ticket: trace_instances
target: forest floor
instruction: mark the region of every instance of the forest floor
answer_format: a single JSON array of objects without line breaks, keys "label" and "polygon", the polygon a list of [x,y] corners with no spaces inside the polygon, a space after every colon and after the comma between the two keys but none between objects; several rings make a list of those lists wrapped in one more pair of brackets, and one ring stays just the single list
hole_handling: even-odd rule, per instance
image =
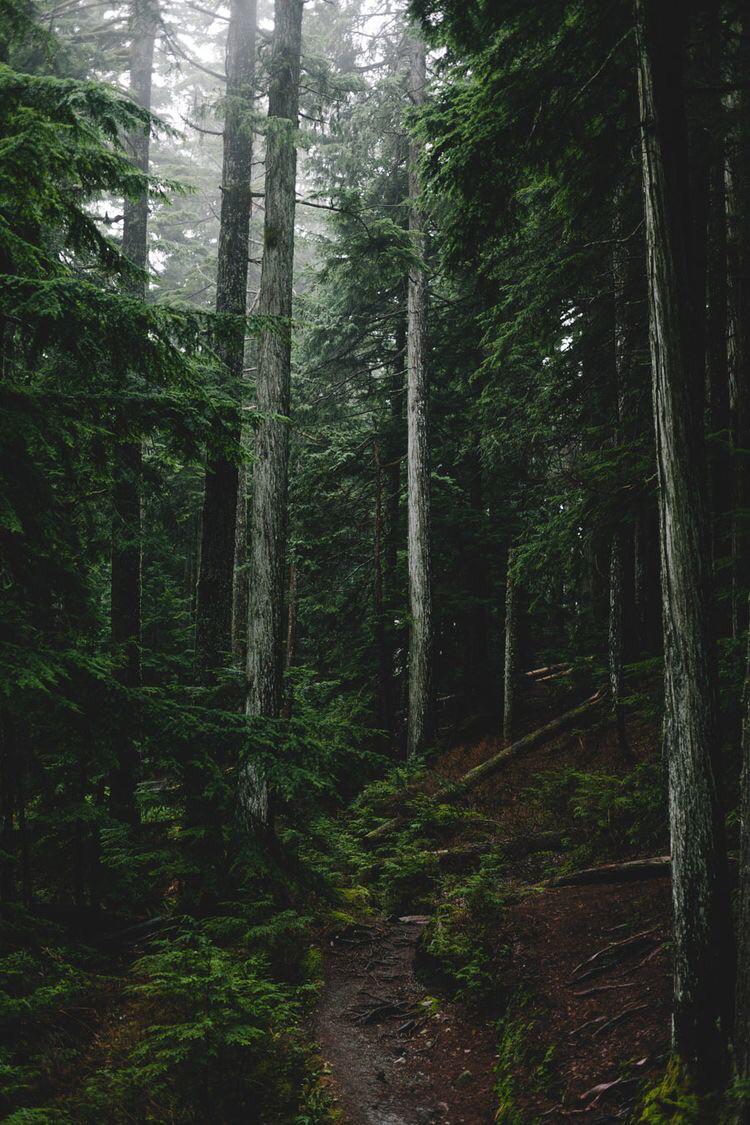
[{"label": "forest floor", "polygon": [[[668,1046],[670,1007],[670,886],[666,867],[655,878],[579,885],[555,882],[590,866],[664,854],[666,848],[658,727],[646,704],[628,718],[626,750],[602,702],[579,722],[505,764],[459,799],[446,795],[445,785],[503,749],[499,738],[461,735],[426,769],[395,767],[385,778],[368,784],[348,809],[322,817],[295,837],[303,879],[292,885],[303,914],[265,894],[245,905],[229,903],[227,916],[190,921],[157,912],[157,926],[139,916],[114,945],[105,931],[54,926],[30,915],[8,939],[9,1001],[19,1033],[19,1092],[6,1091],[1,1106],[48,1114],[37,1119],[69,1123],[95,1120],[329,1122],[345,1125],[537,1125],[578,1120],[594,1123],[638,1120],[644,1089],[661,1076]],[[590,695],[592,687],[555,682],[527,686],[518,734],[535,730]],[[268,1032],[238,1055],[235,1031],[250,1019]],[[397,822],[374,842],[367,834],[395,817]],[[210,1028],[213,1055],[202,1050],[205,1028]],[[167,845],[160,822],[150,843]],[[187,1066],[181,1045],[196,1042]],[[155,1059],[162,1079],[152,1082]]]},{"label": "forest floor", "polygon": [[[400,911],[330,934],[317,1031],[336,1104],[346,1125],[417,1125],[421,1122],[481,1125],[485,1122],[525,1123],[582,1120],[593,1123],[631,1120],[645,1089],[660,1074],[668,1049],[670,1009],[670,889],[668,877],[554,887],[554,875],[581,866],[580,854],[596,859],[596,846],[581,849],[581,832],[570,809],[541,810],[527,795],[545,778],[574,770],[590,778],[601,776],[612,786],[659,753],[654,725],[633,719],[628,727],[629,749],[625,754],[612,724],[600,715],[598,724],[550,741],[506,766],[464,800],[465,829],[459,819],[440,840],[440,859],[456,857],[459,867],[414,886],[413,914],[402,896]],[[457,988],[433,952],[445,945],[446,919],[460,917],[468,943],[487,939],[487,920],[494,933],[482,974],[495,980],[489,990]],[[523,843],[552,827],[568,838],[548,851],[509,860],[491,870],[481,887],[489,906],[476,897],[482,855],[496,845],[513,854],[512,841]],[[487,738],[451,748],[435,765],[434,775],[454,778],[495,753],[503,744]],[[534,729],[570,705],[538,688],[529,692],[523,728]],[[602,862],[656,854],[614,834],[601,858]],[[486,833],[480,844],[475,837],[478,817]]]},{"label": "forest floor", "polygon": [[360,927],[332,938],[327,956],[325,988],[318,1016],[317,1035],[333,1075],[333,1090],[345,1120],[353,1125],[428,1125],[432,1122],[475,1123],[493,1121],[495,1104],[493,1081],[495,1044],[490,1028],[474,1020],[463,1004],[433,999],[415,973],[416,953],[425,917],[408,916]]}]

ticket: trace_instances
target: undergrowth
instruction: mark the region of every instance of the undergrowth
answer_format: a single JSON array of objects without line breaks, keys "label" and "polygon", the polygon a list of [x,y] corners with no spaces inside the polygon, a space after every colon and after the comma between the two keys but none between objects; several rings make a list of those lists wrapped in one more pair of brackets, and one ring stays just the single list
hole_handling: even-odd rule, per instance
[{"label": "undergrowth", "polygon": [[568,863],[573,865],[659,850],[668,850],[668,831],[664,769],[660,760],[650,760],[639,764],[624,776],[598,772],[586,772],[571,766],[552,770],[539,775],[522,797],[553,823],[566,825],[569,833]]},{"label": "undergrowth", "polygon": [[[200,922],[183,919],[131,966],[117,1005],[119,1014],[99,1035],[82,1078],[64,1097],[40,1105],[38,1098],[46,1052],[60,1047],[40,1037],[38,1018],[33,1031],[39,1054],[24,1065],[22,1050],[4,1057],[4,1088],[19,1108],[6,1118],[15,1125],[29,1121],[82,1122],[183,1121],[270,1121],[306,1125],[329,1120],[329,1106],[315,1079],[317,1063],[304,1030],[320,983],[320,962],[310,944],[309,919],[291,910],[273,914],[268,900],[248,906],[233,905],[231,912]],[[37,1015],[44,1006],[56,1015],[58,1027],[72,1005],[96,985],[96,977],[65,967],[51,980],[48,971],[49,953],[40,950],[34,955],[11,955],[8,959],[24,972],[25,996],[16,990],[15,1007],[3,996],[3,1031],[9,1030],[20,1009]],[[46,974],[46,985],[34,987],[33,965]],[[6,988],[13,991],[18,974],[6,977]]]},{"label": "undergrowth", "polygon": [[502,1001],[509,958],[505,921],[506,910],[513,897],[505,886],[503,868],[504,862],[501,851],[494,850],[481,859],[479,870],[464,877],[456,877],[446,881],[441,899],[426,933],[425,950],[437,962],[460,996],[485,1002]]},{"label": "undergrowth", "polygon": [[496,1088],[498,1104],[495,1120],[499,1125],[532,1125],[518,1107],[518,1099],[522,1092],[519,1083],[523,1074],[524,1091],[529,1089],[548,1094],[555,1085],[556,1077],[554,1066],[555,1046],[544,1047],[535,1022],[530,1013],[531,1005],[527,996],[517,995],[498,1026],[498,1048],[496,1070]]}]

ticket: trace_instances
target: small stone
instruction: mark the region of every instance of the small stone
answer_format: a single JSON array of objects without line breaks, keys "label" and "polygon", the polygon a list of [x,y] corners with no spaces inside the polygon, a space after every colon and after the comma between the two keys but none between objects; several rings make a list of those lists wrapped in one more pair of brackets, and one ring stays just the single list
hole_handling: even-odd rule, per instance
[{"label": "small stone", "polygon": [[471,1071],[465,1070],[455,1079],[454,1086],[457,1088],[461,1088],[467,1085],[474,1079]]}]

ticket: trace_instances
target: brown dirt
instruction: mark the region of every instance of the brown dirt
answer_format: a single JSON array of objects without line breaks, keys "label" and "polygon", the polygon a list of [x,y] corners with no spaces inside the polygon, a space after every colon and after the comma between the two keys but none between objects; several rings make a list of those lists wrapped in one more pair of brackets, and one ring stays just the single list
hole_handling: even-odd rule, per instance
[{"label": "brown dirt", "polygon": [[459,1003],[430,1000],[414,973],[415,954],[423,922],[395,921],[362,926],[331,938],[326,958],[326,985],[317,1023],[317,1036],[331,1074],[331,1086],[345,1125],[485,1125],[494,1121],[494,1036]]},{"label": "brown dirt", "polygon": [[[642,883],[551,889],[528,898],[511,910],[508,929],[512,935],[512,975],[515,984],[527,995],[541,1051],[553,1047],[550,1089],[535,1091],[533,1073],[517,1074],[518,1093],[516,1101],[526,1120],[565,1121],[581,1116],[588,1122],[625,1120],[646,1077],[655,1075],[668,1047],[671,980],[670,958],[667,945],[671,931],[669,880]],[[587,960],[607,947],[610,953],[585,966]],[[600,1092],[595,1088],[614,1081],[618,1084]]]},{"label": "brown dirt", "polygon": [[[640,1097],[644,1083],[657,1075],[668,1050],[671,990],[670,954],[671,912],[669,879],[582,887],[545,888],[539,880],[560,861],[549,855],[507,863],[507,887],[517,904],[510,906],[498,942],[513,1011],[518,1012],[517,997],[527,997],[520,1014],[531,1049],[514,1070],[512,1100],[522,1122],[567,1122],[579,1118],[594,1124],[627,1120]],[[426,995],[412,973],[420,926],[383,923],[369,928],[358,947],[333,943],[327,962],[326,984],[318,1031],[345,1123],[356,1125],[414,1125],[422,1121],[481,1123],[496,1121],[497,1097],[494,1093],[497,1043],[492,1025],[505,1015],[499,1007],[486,1018],[453,1002],[441,1002],[439,1017],[399,1032],[406,1015],[371,1024],[358,1022],[359,1005],[376,1003],[371,994],[419,1005]],[[583,731],[565,734],[509,764],[465,797],[462,803],[491,818],[494,839],[528,838],[552,828],[567,833],[574,825],[552,823],[522,796],[539,775],[566,765],[620,776],[659,751],[658,730],[649,722],[631,717],[628,726],[629,753],[625,753],[603,708]],[[448,750],[437,765],[438,773],[453,779],[501,749],[502,741],[491,737]],[[528,692],[518,734],[533,730],[573,705],[569,699],[534,685]],[[455,1080],[466,1069],[472,1072],[470,1085],[456,1087]],[[460,831],[441,846],[467,844]],[[537,1065],[549,1050],[551,1058],[541,1074]],[[584,962],[607,947],[613,947],[588,965]]]}]

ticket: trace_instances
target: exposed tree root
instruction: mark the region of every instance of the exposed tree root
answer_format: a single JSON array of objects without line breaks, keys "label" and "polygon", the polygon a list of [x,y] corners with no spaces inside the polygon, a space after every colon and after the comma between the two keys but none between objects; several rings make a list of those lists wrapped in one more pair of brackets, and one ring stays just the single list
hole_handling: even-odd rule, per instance
[{"label": "exposed tree root", "polygon": [[657,940],[654,935],[658,932],[658,927],[653,927],[618,941],[610,943],[575,967],[571,979],[571,983],[581,983],[601,973],[606,972],[617,966],[629,957],[634,956],[650,946],[656,944]]}]

